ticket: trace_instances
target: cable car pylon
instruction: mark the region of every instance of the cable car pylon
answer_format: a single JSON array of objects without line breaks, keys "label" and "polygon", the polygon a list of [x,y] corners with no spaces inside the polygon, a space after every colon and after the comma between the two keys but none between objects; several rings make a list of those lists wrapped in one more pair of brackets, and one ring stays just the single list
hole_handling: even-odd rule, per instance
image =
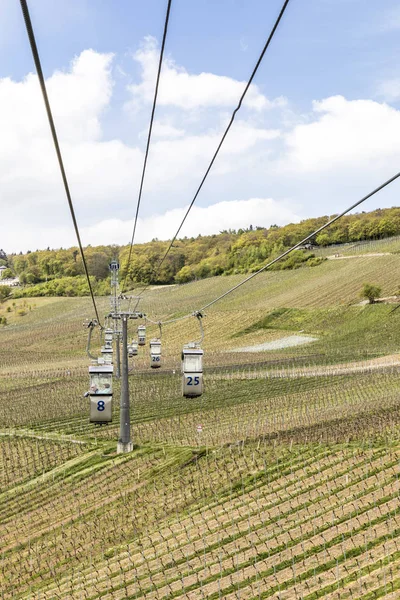
[{"label": "cable car pylon", "polygon": [[[120,304],[119,281],[119,270],[120,266],[117,260],[112,260],[109,266],[109,268],[111,275],[110,314],[116,314],[120,312]],[[113,333],[115,341],[116,357],[116,378],[119,379],[121,375],[120,343],[121,332],[119,328],[119,323],[114,320],[113,325]]]},{"label": "cable car pylon", "polygon": [[128,334],[127,327],[130,316],[127,314],[121,314],[120,316],[122,324],[122,359],[121,382],[120,416],[120,435],[117,446],[117,453],[127,453],[133,451],[133,443],[131,439],[130,414],[130,399],[129,390],[128,367]]},{"label": "cable car pylon", "polygon": [[[146,318],[144,314],[135,310],[121,310],[121,300],[130,300],[133,298],[122,296],[119,292],[119,262],[115,260],[110,263],[111,279],[111,294],[110,305],[111,311],[106,318],[113,320],[114,325],[112,329],[116,345],[117,371],[120,375],[121,383],[120,408],[120,429],[119,438],[117,444],[117,453],[127,453],[132,451],[134,447],[131,434],[130,411],[130,401],[128,356],[137,353],[137,344],[135,349],[133,341],[130,346],[128,342],[128,323],[130,319]],[[122,356],[120,355],[121,349],[120,339],[122,338]]]}]

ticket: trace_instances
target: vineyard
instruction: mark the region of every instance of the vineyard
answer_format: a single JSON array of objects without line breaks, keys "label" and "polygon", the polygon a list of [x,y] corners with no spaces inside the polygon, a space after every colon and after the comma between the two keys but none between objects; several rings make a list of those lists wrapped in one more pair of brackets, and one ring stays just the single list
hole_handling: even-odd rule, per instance
[{"label": "vineyard", "polygon": [[[400,311],[396,302],[362,303],[359,290],[366,281],[381,286],[383,298],[395,298],[400,286],[400,240],[395,238],[336,250],[344,260],[327,259],[319,266],[263,273],[207,311],[204,320],[205,393],[199,398],[181,397],[180,352],[183,344],[199,337],[197,319],[180,320],[162,328],[162,367],[155,372],[150,369],[148,345],[130,360],[131,423],[135,448],[131,454],[116,454],[119,425],[119,381],[114,382],[113,423],[102,426],[89,423],[88,386],[87,330],[81,324],[92,312],[89,298],[38,298],[0,303],[0,316],[7,316],[7,326],[0,327],[0,580],[1,600],[226,599],[395,599],[400,597],[400,455],[399,368]],[[243,278],[236,274],[147,290],[141,308],[152,318],[176,318],[201,307]],[[293,346],[277,343],[291,337],[310,337],[312,341]],[[101,314],[108,310],[109,298],[97,298]],[[159,327],[148,323],[148,338],[156,335]],[[246,351],[262,344],[272,344],[267,351]],[[93,348],[99,349],[102,341],[94,335]],[[323,249],[320,253],[329,258],[333,251]],[[137,324],[130,322],[131,338]]]}]

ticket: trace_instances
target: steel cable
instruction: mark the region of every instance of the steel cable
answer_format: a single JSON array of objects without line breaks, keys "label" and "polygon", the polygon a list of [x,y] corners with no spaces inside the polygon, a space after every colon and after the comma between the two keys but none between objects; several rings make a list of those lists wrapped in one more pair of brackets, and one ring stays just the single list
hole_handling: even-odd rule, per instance
[{"label": "steel cable", "polygon": [[64,166],[55,126],[49,101],[47,91],[33,29],[27,4],[27,0],[20,0],[21,7],[26,28],[34,61],[39,80],[42,93],[56,153],[63,181],[65,191],[80,251],[86,277],[96,316],[97,321],[100,326],[100,320],[89,275],[88,269],[80,236],[67,178]]},{"label": "steel cable", "polygon": [[[255,76],[267,50],[272,40],[280,22],[288,5],[290,0],[285,0],[282,6],[279,14],[274,24],[262,51],[235,109],[213,156],[201,181],[189,206],[184,216],[163,257],[155,269],[153,279],[155,280],[161,268],[184,224],[208,176],[224,142],[231,127]],[[148,283],[139,295],[141,295],[147,290],[151,283]]]},{"label": "steel cable", "polygon": [[142,194],[144,181],[146,170],[148,157],[153,125],[159,85],[161,71],[165,45],[167,33],[172,0],[168,0],[167,10],[165,20],[164,29],[161,47],[155,90],[149,128],[145,154],[138,197],[135,217],[128,259],[126,267],[126,271],[121,290],[123,292],[125,288],[126,280],[127,280],[136,230]]}]

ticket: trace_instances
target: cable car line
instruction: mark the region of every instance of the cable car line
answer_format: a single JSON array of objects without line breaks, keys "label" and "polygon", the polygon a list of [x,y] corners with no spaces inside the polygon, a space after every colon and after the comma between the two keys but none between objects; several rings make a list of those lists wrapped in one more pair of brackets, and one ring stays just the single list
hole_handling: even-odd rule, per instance
[{"label": "cable car line", "polygon": [[[205,182],[210,172],[223,144],[247,93],[269,46],[281,20],[290,0],[285,0],[282,6],[279,14],[274,24],[262,51],[236,107],[233,112],[230,120],[217,147],[204,175],[187,210],[163,257],[157,266],[154,271],[154,278],[156,278],[165,260],[173,246]],[[148,283],[139,295],[141,295],[147,290],[151,283]]]},{"label": "cable car line", "polygon": [[100,326],[100,320],[89,275],[88,269],[80,236],[67,178],[65,170],[56,130],[49,101],[47,91],[33,29],[27,4],[27,0],[20,0],[21,7],[26,28],[36,69],[44,101],[49,124],[60,169],[66,194],[71,216],[76,235],[81,256],[97,321]]},{"label": "cable car line", "polygon": [[139,192],[137,203],[133,229],[128,259],[126,266],[126,271],[122,286],[122,292],[124,291],[128,273],[129,265],[131,260],[132,252],[136,230],[138,218],[142,195],[144,181],[146,170],[153,125],[159,85],[161,71],[165,45],[167,33],[172,0],[168,0],[167,10],[165,20],[164,29],[160,53],[156,83],[150,120],[146,149],[144,159]]},{"label": "cable car line", "polygon": [[266,270],[311,239],[319,233],[340,219],[348,213],[382,190],[400,177],[400,172],[399,172],[393,176],[346,209],[342,212],[331,219],[326,223],[284,252],[254,273],[253,273],[242,281],[202,307],[198,310],[180,317],[163,321],[157,321],[163,325],[174,323],[191,317],[203,313],[203,311],[212,306],[225,297],[255,277],[262,272]]},{"label": "cable car line", "polygon": [[[301,246],[396,180],[400,177],[400,171],[346,209],[274,259],[230,289],[191,314],[162,322],[147,319],[151,322],[158,325],[160,329],[160,337],[150,339],[150,369],[157,369],[161,367],[162,359],[161,329],[163,324],[175,322],[192,316],[197,318],[201,335],[200,340],[184,344],[181,355],[182,395],[187,398],[197,398],[204,394],[203,363],[204,352],[202,345],[204,338],[204,333],[202,322],[204,311],[224,298]],[[104,424],[112,421],[112,400],[113,396],[112,385],[113,368],[112,361],[112,347],[108,344],[101,349],[102,357],[98,359],[96,364],[89,366],[90,388],[84,395],[90,398],[90,422]],[[138,346],[146,346],[146,325],[141,325],[137,327],[138,338],[136,347],[136,339],[129,345],[127,323],[129,318],[138,318],[139,314],[124,312],[119,312],[109,316],[121,319],[123,324],[122,348],[123,352],[120,411],[120,436],[117,446],[117,453],[131,452],[133,448],[130,431],[130,409],[128,356],[132,357],[137,354]],[[90,348],[90,331],[88,342],[88,351]],[[144,317],[146,323],[146,315],[141,314],[140,318]],[[89,356],[93,358],[89,351]]]},{"label": "cable car line", "polygon": [[[89,329],[87,348],[88,355],[96,363],[89,366],[90,388],[85,394],[90,400],[90,422],[104,424],[112,421],[113,375],[113,350],[112,345],[113,329],[106,329],[105,343],[101,350],[102,356],[97,358],[90,353],[90,345],[93,329],[100,321],[90,279],[60,148],[47,93],[45,81],[26,0],[20,0],[21,7],[44,102],[71,215],[97,320],[93,319],[88,325]],[[339,214],[334,217],[268,263],[225,292],[190,314],[164,321],[150,321],[160,327],[160,337],[150,339],[150,368],[157,369],[162,365],[161,342],[162,325],[179,321],[191,317],[197,317],[202,339],[184,344],[182,352],[182,395],[189,398],[201,396],[204,392],[203,371],[203,358],[204,352],[201,347],[204,337],[202,322],[204,311],[215,304],[288,255],[399,178],[399,172]],[[120,413],[120,437],[116,452],[132,452],[133,446],[130,435],[130,402],[128,376],[128,357],[137,355],[138,347],[146,345],[146,325],[140,325],[137,330],[139,340],[128,343],[128,319],[145,318],[146,323],[146,315],[130,311],[130,297],[128,311],[120,312],[119,297],[115,288],[114,293],[114,309],[109,316],[122,321],[122,346],[123,350]],[[285,0],[267,41],[220,142],[181,223],[164,256],[154,272],[156,276],[169,253],[191,210],[218,155],[272,39],[290,0]],[[164,30],[149,129],[131,242],[124,283],[126,282],[136,230],[151,139],[161,71],[172,0],[168,0]],[[147,284],[138,297],[138,303],[141,296],[150,284]]]}]

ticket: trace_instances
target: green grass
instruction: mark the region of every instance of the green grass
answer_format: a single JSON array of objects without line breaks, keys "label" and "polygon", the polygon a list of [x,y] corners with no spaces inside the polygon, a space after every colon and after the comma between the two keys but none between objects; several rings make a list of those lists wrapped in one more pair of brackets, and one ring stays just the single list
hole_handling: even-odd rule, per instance
[{"label": "green grass", "polygon": [[324,362],[335,362],[342,360],[360,359],[376,356],[381,356],[397,352],[399,348],[400,324],[400,311],[393,311],[393,305],[376,304],[370,305],[345,307],[304,309],[283,307],[270,311],[261,319],[231,336],[235,340],[244,336],[264,330],[269,330],[308,334],[316,336],[320,339],[307,346],[302,346],[295,351],[291,348],[287,350],[282,350],[282,354],[296,355],[321,354]]}]

